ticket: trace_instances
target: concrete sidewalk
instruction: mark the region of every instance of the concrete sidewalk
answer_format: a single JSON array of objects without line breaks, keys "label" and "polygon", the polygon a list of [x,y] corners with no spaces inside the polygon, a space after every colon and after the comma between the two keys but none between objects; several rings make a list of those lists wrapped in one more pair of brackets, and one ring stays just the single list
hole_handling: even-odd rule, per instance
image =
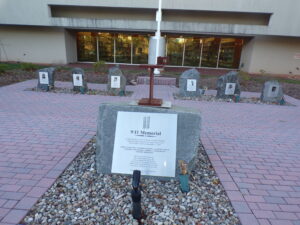
[{"label": "concrete sidewalk", "polygon": [[[205,102],[174,100],[172,95],[178,88],[170,86],[155,86],[155,96],[169,100],[178,105],[195,108],[202,112],[203,120],[201,138],[207,152],[224,186],[231,201],[243,224],[268,224],[279,225],[300,224],[300,147],[300,101],[289,97],[286,99],[297,106],[260,105],[240,103]],[[16,224],[26,215],[28,211],[47,190],[95,133],[98,107],[100,103],[118,101],[129,101],[147,96],[148,90],[147,86],[131,86],[127,88],[135,93],[130,97],[92,96],[65,94],[43,93],[24,91],[24,89],[36,86],[36,80],[20,83],[0,88],[0,224]],[[90,84],[90,88],[105,89],[105,85]],[[70,83],[56,82],[57,86],[70,86]],[[247,96],[257,96],[257,93],[242,93]]]}]

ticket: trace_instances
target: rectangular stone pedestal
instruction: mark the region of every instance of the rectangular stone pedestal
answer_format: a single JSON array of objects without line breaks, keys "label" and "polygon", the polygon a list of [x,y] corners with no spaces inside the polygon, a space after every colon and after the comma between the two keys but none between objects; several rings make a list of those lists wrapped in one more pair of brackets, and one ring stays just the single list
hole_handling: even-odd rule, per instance
[{"label": "rectangular stone pedestal", "polygon": [[[177,128],[176,134],[173,139],[176,146],[176,157],[170,150],[170,156],[165,161],[166,165],[170,163],[170,158],[174,156],[175,162],[176,173],[173,173],[177,176],[179,175],[178,160],[184,160],[188,165],[188,169],[191,170],[194,165],[194,161],[197,156],[199,142],[200,140],[200,129],[201,117],[199,112],[190,109],[174,106],[169,109],[153,107],[137,106],[126,104],[114,104],[106,103],[100,105],[97,126],[97,137],[96,164],[98,172],[108,174],[112,172],[112,166],[114,153],[114,149],[118,112],[133,112],[146,113],[151,118],[152,113],[157,119],[157,115],[163,114],[162,119],[171,114],[176,114],[177,126],[171,125],[162,124],[163,132],[169,131],[171,134]],[[160,134],[162,138],[166,137],[170,138],[170,136],[160,133],[159,126],[149,125],[149,118],[141,122],[138,118],[132,122],[133,126],[129,123],[127,127],[118,126],[118,134],[120,138],[123,131],[124,133],[124,138],[130,139],[131,144],[134,143],[138,143],[135,147],[120,145],[121,148],[128,152],[128,157],[124,157],[124,163],[128,163],[129,158],[137,152],[139,154],[142,152],[146,154],[146,158],[153,156],[154,161],[151,164],[159,163],[157,152],[163,151],[167,151],[169,146],[165,146],[160,149],[159,144],[153,146],[152,150],[148,148],[149,142],[145,143],[145,146],[139,142],[143,139],[134,139],[134,136],[151,135],[155,136]],[[168,139],[165,143],[170,143],[173,141]],[[159,178],[166,178],[162,176],[156,176]],[[130,127],[137,127],[137,129],[133,129]],[[169,148],[173,148],[171,143]],[[130,138],[132,134],[133,135],[133,139]],[[143,157],[143,161],[145,161],[145,157]],[[131,173],[124,173],[127,174],[132,174],[132,170]],[[141,124],[142,128],[139,128]]]}]

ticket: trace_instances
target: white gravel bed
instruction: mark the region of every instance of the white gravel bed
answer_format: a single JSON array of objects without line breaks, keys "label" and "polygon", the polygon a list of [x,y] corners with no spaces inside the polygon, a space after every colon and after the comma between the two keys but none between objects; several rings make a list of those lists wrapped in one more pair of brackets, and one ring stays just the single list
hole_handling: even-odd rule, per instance
[{"label": "white gravel bed", "polygon": [[[72,94],[82,94],[79,92],[72,91],[74,90],[69,88],[53,87],[55,88],[50,90],[47,92],[54,93]],[[96,95],[109,96],[113,96],[106,91],[93,89],[88,89],[86,93],[83,94],[88,95]],[[33,88],[28,88],[24,90],[27,91],[31,91],[42,92],[46,92],[46,91],[39,89],[35,87]],[[124,96],[126,96],[127,97],[132,95],[134,93],[131,91],[126,91]],[[118,96],[121,97],[123,96]]]},{"label": "white gravel bed", "polygon": [[[230,99],[231,98],[225,99],[217,98],[216,96],[212,95],[203,95],[199,97],[184,97],[177,95],[179,94],[175,94],[173,95],[175,99],[184,100],[204,101],[215,102],[230,102],[235,103],[234,100]],[[276,105],[280,105],[280,104],[268,102],[263,102],[259,99],[261,98],[253,97],[248,98],[244,97],[241,97],[237,103],[242,103],[261,104]],[[288,102],[284,102],[286,103],[282,106],[294,106],[294,105]]]},{"label": "white gravel bed", "polygon": [[143,219],[139,222],[133,219],[131,213],[131,176],[97,174],[95,166],[95,138],[91,141],[58,179],[55,183],[41,198],[24,219],[22,223],[29,224],[59,224],[68,225],[91,224],[124,224],[128,225],[139,224],[159,224],[163,225],[172,224],[185,224],[198,225],[221,224],[234,225],[240,223],[228,198],[202,146],[199,147],[199,157],[196,161],[196,166],[194,170],[190,172],[190,192],[186,194],[181,192],[178,180],[160,181],[143,177],[141,179]]}]

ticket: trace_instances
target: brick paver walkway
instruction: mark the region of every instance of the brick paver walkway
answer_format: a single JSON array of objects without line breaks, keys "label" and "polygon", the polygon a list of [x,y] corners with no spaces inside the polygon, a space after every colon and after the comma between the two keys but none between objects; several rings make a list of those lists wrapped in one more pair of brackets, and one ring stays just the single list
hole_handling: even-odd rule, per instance
[{"label": "brick paver walkway", "polygon": [[[244,225],[266,224],[279,225],[300,224],[300,101],[287,97],[288,101],[298,106],[295,107],[265,105],[185,101],[173,100],[172,93],[178,89],[170,86],[156,86],[155,95],[174,102],[174,104],[195,108],[202,112],[202,141],[235,209]],[[89,96],[65,94],[41,93],[22,91],[28,87],[36,86],[36,81],[28,81],[0,88],[0,225],[18,223],[74,158],[95,133],[98,107],[101,102],[122,101],[129,101],[147,96],[147,86],[131,86],[127,88],[135,92],[132,97]],[[105,85],[90,84],[91,88],[105,89]],[[70,86],[70,83],[57,82],[57,86]],[[257,93],[243,93],[243,95],[257,96]]]}]

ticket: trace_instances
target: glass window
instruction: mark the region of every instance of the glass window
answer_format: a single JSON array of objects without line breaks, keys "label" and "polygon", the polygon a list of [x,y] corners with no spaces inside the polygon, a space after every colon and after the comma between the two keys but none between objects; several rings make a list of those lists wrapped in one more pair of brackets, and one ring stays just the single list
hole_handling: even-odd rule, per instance
[{"label": "glass window", "polygon": [[185,53],[184,62],[184,66],[192,66],[197,67],[199,66],[200,58],[201,46],[200,42],[200,38],[185,38]]},{"label": "glass window", "polygon": [[217,67],[218,53],[219,52],[220,38],[204,38],[203,43],[203,48],[201,66],[204,67]]},{"label": "glass window", "polygon": [[77,37],[77,42],[78,60],[81,61],[88,61],[93,62],[97,61],[97,57],[96,42],[97,39],[94,33],[90,32],[78,32]]},{"label": "glass window", "polygon": [[178,38],[168,37],[167,40],[167,53],[168,63],[169,65],[173,65],[182,66],[183,48],[184,42],[184,38]]},{"label": "glass window", "polygon": [[239,39],[229,38],[223,38],[221,41],[221,47],[219,61],[219,67],[224,68],[238,68],[239,66],[240,59],[243,40]]},{"label": "glass window", "polygon": [[[167,39],[166,49],[168,61],[168,65],[185,66],[201,67],[224,68],[238,68],[239,66],[243,43],[243,39],[229,38],[223,38],[207,37],[203,38],[197,37],[179,37],[173,36],[165,38]],[[126,34],[117,34],[105,32],[77,32],[77,43],[78,61],[97,62],[97,54],[100,60],[107,62],[143,64],[148,64],[149,35],[137,34],[132,35]],[[97,47],[97,39],[98,41],[98,50]]]},{"label": "glass window", "polygon": [[130,35],[124,34],[117,34],[116,37],[116,62],[119,63],[131,63],[131,46],[132,38]]},{"label": "glass window", "polygon": [[148,53],[149,43],[148,36],[144,35],[134,35],[132,36],[133,46],[133,63],[136,64],[147,64],[148,62]]},{"label": "glass window", "polygon": [[114,34],[108,33],[98,33],[98,38],[99,56],[99,60],[107,62],[114,62]]}]

